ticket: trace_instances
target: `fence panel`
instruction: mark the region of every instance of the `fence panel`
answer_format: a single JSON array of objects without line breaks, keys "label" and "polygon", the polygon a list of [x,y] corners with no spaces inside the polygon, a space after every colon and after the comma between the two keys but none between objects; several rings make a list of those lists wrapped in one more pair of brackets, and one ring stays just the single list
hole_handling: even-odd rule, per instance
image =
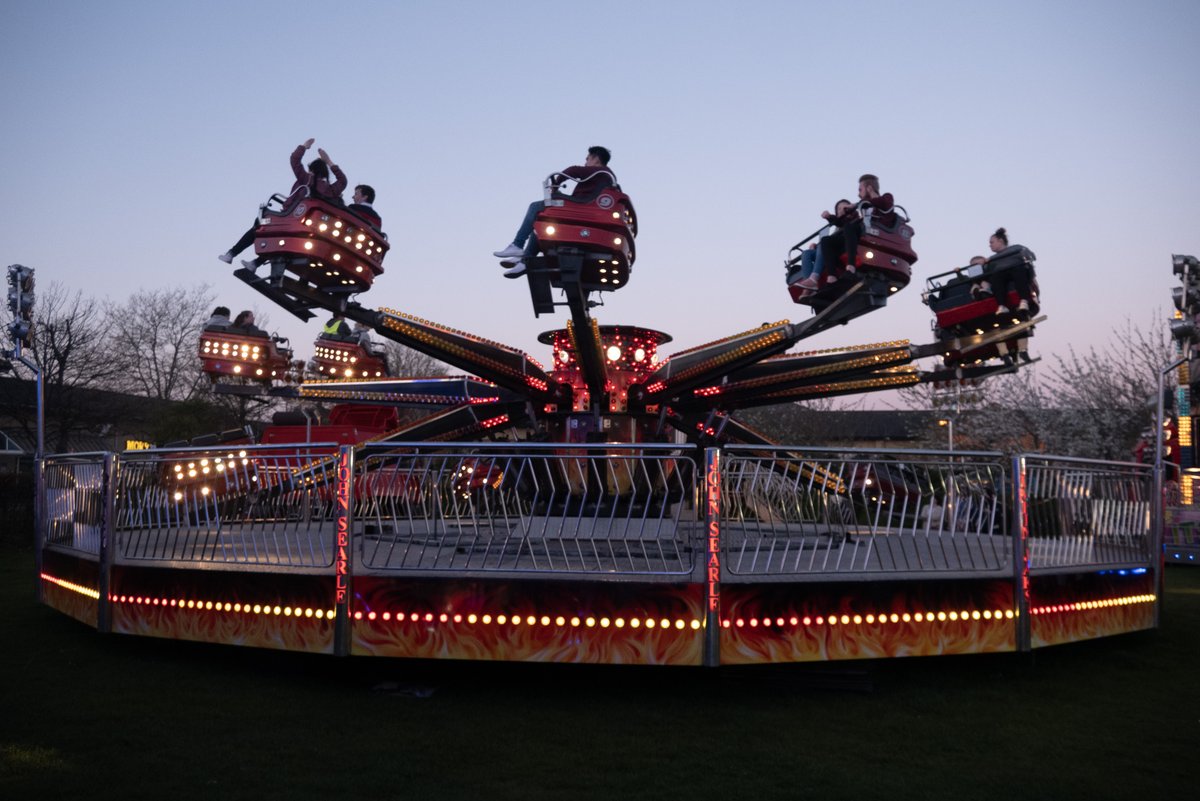
[{"label": "fence panel", "polygon": [[1151,563],[1152,553],[1151,521],[1153,490],[1153,473],[1147,465],[1027,455],[1025,504],[1029,537],[1030,570],[1047,569],[1145,566]]},{"label": "fence panel", "polygon": [[183,451],[139,451],[123,454],[118,474],[116,506],[117,553],[120,559],[327,569],[333,562],[335,460],[330,447],[300,445],[191,449]]},{"label": "fence panel", "polygon": [[362,539],[361,563],[365,569],[393,571],[461,571],[612,576],[689,575],[696,567],[694,546],[701,534],[696,520],[694,452],[670,448],[613,446],[541,448],[529,445],[497,447],[475,444],[365,450],[356,463],[354,528]]},{"label": "fence panel", "polygon": [[44,544],[97,556],[100,552],[101,535],[105,509],[104,484],[104,454],[52,455],[44,461],[45,512],[45,535]]},{"label": "fence panel", "polygon": [[836,574],[863,574],[868,577],[893,578],[908,575],[1003,575],[1011,572],[1012,550],[1007,527],[1009,504],[1005,465],[998,454],[982,453],[946,454],[910,451],[846,452],[802,449],[765,451],[761,448],[729,448],[724,459],[721,527],[725,569],[730,575],[777,581],[803,576],[827,578]]}]

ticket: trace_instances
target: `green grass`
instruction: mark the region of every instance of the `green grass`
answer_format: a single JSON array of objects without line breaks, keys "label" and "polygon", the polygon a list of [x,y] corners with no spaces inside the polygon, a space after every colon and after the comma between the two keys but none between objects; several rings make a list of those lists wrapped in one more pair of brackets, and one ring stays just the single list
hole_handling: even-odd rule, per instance
[{"label": "green grass", "polygon": [[321,657],[99,634],[33,601],[33,554],[4,542],[0,557],[0,797],[95,799],[515,798],[889,798],[1170,798],[1195,792],[1200,725],[1200,569],[1171,568],[1161,630],[1038,651],[1035,655],[1001,655],[713,670],[418,662]]}]

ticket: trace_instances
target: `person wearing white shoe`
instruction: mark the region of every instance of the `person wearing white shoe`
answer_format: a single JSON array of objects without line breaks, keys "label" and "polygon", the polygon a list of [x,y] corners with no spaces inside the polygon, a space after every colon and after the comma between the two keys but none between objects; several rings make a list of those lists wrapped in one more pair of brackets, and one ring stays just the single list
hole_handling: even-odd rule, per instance
[{"label": "person wearing white shoe", "polygon": [[508,267],[503,273],[506,278],[517,278],[525,274],[526,268],[524,261],[517,261],[514,263],[509,263]]},{"label": "person wearing white shoe", "polygon": [[[524,273],[524,265],[520,260],[537,254],[537,239],[533,234],[535,218],[546,206],[542,199],[529,204],[526,214],[511,243],[493,254],[508,268],[504,274],[509,277],[515,277]],[[557,185],[570,178],[587,184],[589,194],[594,196],[604,189],[617,184],[615,176],[607,166],[612,154],[608,149],[600,146],[594,146],[589,148],[583,165],[571,166],[553,175]],[[519,272],[508,274],[520,266]]]}]

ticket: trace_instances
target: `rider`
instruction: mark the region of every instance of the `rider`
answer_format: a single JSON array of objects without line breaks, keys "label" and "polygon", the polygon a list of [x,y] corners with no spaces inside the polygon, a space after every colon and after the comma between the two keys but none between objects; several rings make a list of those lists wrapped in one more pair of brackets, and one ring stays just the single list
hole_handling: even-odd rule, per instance
[{"label": "rider", "polygon": [[[306,186],[310,196],[341,204],[341,195],[348,182],[346,177],[340,168],[332,162],[327,153],[318,147],[319,158],[310,162],[307,171],[302,164],[303,154],[311,147],[315,140],[310,138],[295,149],[289,159],[296,179],[290,193],[295,193],[301,186]],[[235,257],[253,243],[258,225],[257,217],[253,224],[231,249],[217,257],[222,261],[230,265]],[[330,184],[329,177],[331,171],[336,180]]]},{"label": "rider", "polygon": [[[862,219],[856,219],[822,241],[821,245],[824,264],[828,266],[837,264],[841,255],[845,253],[847,257],[847,273],[855,273],[858,242],[865,229]],[[891,193],[880,194],[879,178],[871,174],[864,174],[859,178],[858,193],[859,202],[858,207],[862,209],[871,208],[875,214],[874,219],[881,227],[890,228],[894,227],[898,219]],[[834,216],[829,212],[823,212],[822,216],[828,220],[832,220]]]},{"label": "rider", "polygon": [[818,241],[801,255],[801,268],[797,275],[790,278],[788,283],[794,283],[804,290],[814,291],[819,288],[825,264],[820,243],[843,227],[857,221],[857,213],[849,200],[841,199],[835,204],[833,217],[826,211],[822,216],[830,223],[818,232]]},{"label": "rider", "polygon": [[[571,166],[551,176],[557,186],[569,178],[588,183],[586,190],[578,196],[572,195],[577,200],[590,199],[606,188],[616,185],[616,177],[607,166],[612,154],[606,147],[594,146],[589,148],[583,165]],[[494,253],[507,268],[504,273],[505,277],[516,278],[526,271],[525,259],[535,256],[538,250],[537,236],[533,234],[535,218],[545,207],[545,201],[539,200],[530,204],[524,219],[510,245]]]}]

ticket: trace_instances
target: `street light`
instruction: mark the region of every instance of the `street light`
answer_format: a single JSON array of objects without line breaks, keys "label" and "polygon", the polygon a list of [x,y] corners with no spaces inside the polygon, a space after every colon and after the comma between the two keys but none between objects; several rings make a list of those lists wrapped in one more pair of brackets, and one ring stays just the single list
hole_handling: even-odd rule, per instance
[{"label": "street light", "polygon": [[952,418],[941,418],[937,420],[940,427],[947,427],[948,431],[948,450],[953,453],[954,447],[954,424]]}]

